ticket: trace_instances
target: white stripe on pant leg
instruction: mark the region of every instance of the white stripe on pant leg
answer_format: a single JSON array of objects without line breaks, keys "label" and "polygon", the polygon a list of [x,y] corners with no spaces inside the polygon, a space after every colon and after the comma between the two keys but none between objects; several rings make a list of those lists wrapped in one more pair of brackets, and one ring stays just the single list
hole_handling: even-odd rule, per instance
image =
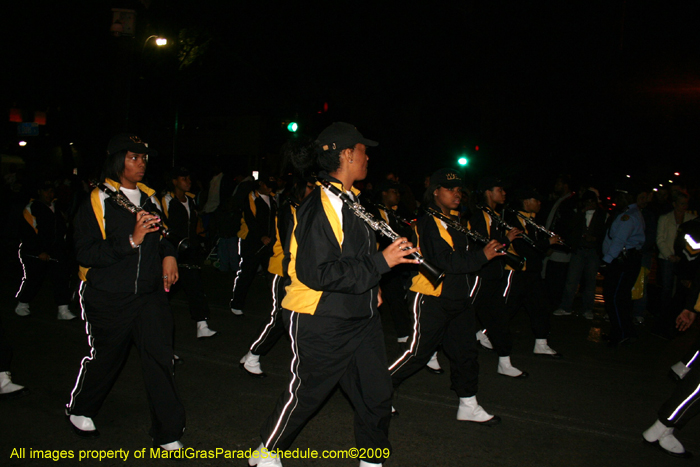
[{"label": "white stripe on pant leg", "polygon": [[[288,401],[283,408],[275,427],[264,445],[269,450],[274,450],[279,438],[273,442],[272,441],[279,429],[285,416],[285,412],[289,409],[289,413],[286,417],[286,420],[280,434],[284,431],[294,410],[298,404],[297,391],[301,383],[301,380],[297,373],[299,364],[299,355],[297,343],[298,322],[296,329],[294,326],[294,317],[298,318],[297,313],[291,312],[290,319],[289,332],[293,357],[290,366],[290,371],[292,374],[292,378],[289,384],[288,390],[290,397]],[[294,387],[296,380],[299,383]]]},{"label": "white stripe on pant leg", "polygon": [[272,305],[271,318],[269,322],[265,327],[256,341],[250,346],[250,350],[251,350],[260,343],[263,342],[273,327],[275,322],[277,318],[277,314],[279,310],[279,305],[278,303],[279,299],[277,295],[277,285],[282,278],[278,275],[274,275],[272,286]]},{"label": "white stripe on pant leg", "polygon": [[480,276],[476,276],[476,280],[474,285],[471,291],[469,296],[470,298],[474,296],[474,293],[477,288],[477,284],[478,285],[480,280]]},{"label": "white stripe on pant leg", "polygon": [[510,287],[511,287],[512,277],[514,271],[512,269],[509,273],[507,281],[507,284],[503,294],[503,297],[506,297],[508,294]]},{"label": "white stripe on pant leg", "polygon": [[700,351],[696,351],[692,358],[684,365],[688,368],[690,368],[691,367],[697,358],[700,353]]},{"label": "white stripe on pant leg", "polygon": [[21,254],[22,243],[21,242],[18,251],[18,257],[21,264],[23,270],[23,274],[22,281],[18,290],[15,296],[16,299],[21,293],[27,278],[26,268]]},{"label": "white stripe on pant leg", "polygon": [[697,396],[700,391],[700,385],[698,385],[698,387],[680,404],[668,418],[667,420],[672,421],[673,419],[678,413],[680,411],[690,402],[694,402],[693,399]]},{"label": "white stripe on pant leg", "polygon": [[96,358],[96,350],[94,346],[94,340],[91,331],[91,327],[87,319],[84,301],[84,291],[87,283],[83,281],[80,285],[79,292],[81,311],[81,317],[85,323],[85,329],[90,349],[90,354],[81,360],[80,369],[75,385],[71,393],[69,404],[66,406],[69,410],[73,405],[75,399],[81,391],[86,371],[86,365],[88,363]]},{"label": "white stripe on pant leg", "polygon": [[241,272],[243,260],[243,257],[241,253],[242,247],[242,242],[243,240],[239,238],[238,243],[238,247],[239,263],[235,278],[234,281],[232,291],[234,295],[236,291],[236,286]]},{"label": "white stripe on pant leg", "polygon": [[409,349],[404,352],[389,368],[389,370],[392,374],[407,362],[413,354],[417,348],[420,337],[420,328],[419,324],[420,318],[420,303],[419,305],[420,298],[424,295],[417,293],[412,306],[414,320],[413,333]]}]

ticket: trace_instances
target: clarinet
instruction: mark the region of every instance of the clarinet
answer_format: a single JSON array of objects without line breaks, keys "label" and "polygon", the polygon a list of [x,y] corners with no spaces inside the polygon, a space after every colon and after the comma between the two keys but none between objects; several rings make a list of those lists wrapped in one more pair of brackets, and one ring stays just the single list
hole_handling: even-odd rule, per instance
[{"label": "clarinet", "polygon": [[[525,223],[544,234],[550,237],[550,238],[558,235],[547,229],[543,226],[534,221],[533,219],[524,215],[520,212],[510,208],[506,208],[506,210],[514,214],[521,219],[523,219]],[[571,249],[561,239],[558,244],[568,249]]]},{"label": "clarinet", "polygon": [[[387,237],[393,242],[401,237],[385,222],[378,219],[367,211],[360,203],[354,201],[346,194],[326,180],[316,176],[318,182],[336,196],[342,200],[352,213],[362,220],[374,230]],[[442,271],[426,262],[422,256],[417,251],[407,256],[418,261],[423,273],[431,282],[436,287],[441,283],[445,273]]]},{"label": "clarinet", "polygon": [[372,203],[377,209],[384,210],[390,216],[398,222],[412,228],[413,227],[412,222],[408,220],[397,214],[393,209],[389,208],[384,205],[380,203]]},{"label": "clarinet", "polygon": [[[145,210],[133,204],[121,191],[117,190],[116,191],[109,188],[103,183],[96,183],[91,183],[103,192],[109,197],[113,199],[117,204],[135,215]],[[162,220],[155,223],[162,235],[167,238],[169,235],[169,231],[163,223]]]},{"label": "clarinet", "polygon": [[[505,221],[502,216],[500,216],[487,206],[477,204],[476,207],[480,209],[486,213],[498,224],[507,230],[513,230],[515,227],[512,226]],[[532,247],[536,249],[536,244],[533,239],[526,235],[522,235],[522,239]]]},{"label": "clarinet", "polygon": [[[485,245],[489,243],[490,239],[478,232],[473,230],[469,230],[443,213],[436,210],[429,205],[425,210],[428,214],[442,221],[449,227],[464,235],[471,240],[479,244]],[[525,261],[519,256],[509,252],[503,247],[496,250],[499,253],[504,253],[506,262],[514,269],[520,270],[524,267]]]}]

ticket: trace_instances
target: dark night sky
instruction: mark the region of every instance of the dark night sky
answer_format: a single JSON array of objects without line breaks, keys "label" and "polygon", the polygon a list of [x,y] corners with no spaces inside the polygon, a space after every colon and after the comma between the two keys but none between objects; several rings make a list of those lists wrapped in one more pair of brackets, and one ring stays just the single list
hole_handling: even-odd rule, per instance
[{"label": "dark night sky", "polygon": [[[697,26],[700,10],[696,1],[655,1],[427,2],[414,7],[380,2],[363,6],[356,2],[320,2],[314,8],[305,2],[152,1],[95,1],[73,2],[77,8],[45,2],[18,2],[4,9],[2,104],[27,109],[48,109],[52,141],[76,140],[92,151],[101,150],[111,131],[110,111],[114,98],[114,78],[121,70],[108,32],[112,7],[133,8],[138,11],[133,51],[136,81],[132,91],[133,129],[156,140],[163,153],[171,151],[174,100],[178,102],[182,139],[198,128],[217,129],[216,122],[258,115],[264,124],[260,153],[274,153],[286,136],[278,125],[283,118],[297,118],[312,137],[327,123],[337,120],[353,122],[367,136],[382,143],[370,156],[374,171],[395,168],[412,179],[443,165],[451,165],[461,151],[471,152],[472,173],[497,172],[508,179],[529,178],[541,184],[547,174],[564,171],[606,182],[625,173],[650,173],[649,182],[667,172],[697,164],[696,128],[700,120],[700,30]],[[173,51],[140,48],[148,34],[162,34],[172,38],[183,28],[200,39],[209,39],[208,48],[192,65],[177,73]],[[9,124],[4,124],[0,151],[12,152],[17,140]],[[183,144],[182,161],[204,156]],[[330,105],[328,114],[317,114],[325,101]],[[227,153],[239,155],[244,151],[232,147]]]}]

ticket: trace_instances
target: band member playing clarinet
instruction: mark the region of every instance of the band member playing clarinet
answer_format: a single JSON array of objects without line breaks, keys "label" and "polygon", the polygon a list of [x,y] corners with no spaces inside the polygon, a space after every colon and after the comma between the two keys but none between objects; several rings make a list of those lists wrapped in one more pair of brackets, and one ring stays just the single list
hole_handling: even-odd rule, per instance
[{"label": "band member playing clarinet", "polygon": [[[296,211],[294,224],[285,258],[290,279],[282,305],[293,352],[288,389],[279,398],[275,409],[263,426],[261,433],[262,443],[248,461],[251,466],[282,466],[282,461],[268,452],[288,449],[301,429],[320,407],[336,385],[340,385],[352,404],[355,414],[355,437],[358,449],[369,453],[362,457],[360,466],[380,466],[390,454],[388,430],[391,413],[391,381],[388,373],[383,331],[378,311],[378,285],[382,275],[400,263],[419,263],[416,259],[403,258],[418,251],[404,238],[399,237],[382,251],[378,251],[374,231],[331,189],[318,185]],[[353,183],[366,177],[368,161],[366,148],[379,144],[363,137],[354,126],[346,123],[334,123],[323,131],[312,146],[294,157],[293,162],[298,169],[308,168],[315,163],[322,169],[317,178],[331,184],[340,193],[357,200],[360,191],[353,188]]]},{"label": "band member playing clarinet", "polygon": [[[506,298],[510,290],[512,275],[514,271],[502,258],[496,258],[479,271],[476,275],[469,278],[470,284],[469,292],[476,310],[477,316],[486,329],[493,348],[497,352],[499,359],[497,370],[499,374],[516,378],[526,378],[528,374],[513,366],[510,357],[512,350],[512,340],[509,330],[510,317],[506,305]],[[488,177],[479,181],[477,188],[478,193],[482,196],[482,201],[489,212],[477,212],[470,218],[468,227],[475,230],[488,238],[495,239],[500,243],[509,247],[515,238],[520,238],[522,230],[514,228],[504,232],[497,211],[498,207],[504,204],[506,199],[506,193],[500,180],[492,177]]]},{"label": "band member playing clarinet", "polygon": [[[450,361],[451,386],[460,399],[457,420],[496,425],[501,419],[486,412],[477,402],[478,370],[475,314],[465,292],[468,288],[467,275],[476,271],[493,259],[504,254],[496,252],[502,245],[495,240],[490,241],[485,247],[468,251],[466,235],[449,228],[446,223],[429,214],[420,219],[416,227],[417,244],[424,257],[446,273],[442,283],[436,287],[421,273],[415,272],[407,299],[413,314],[413,327],[408,349],[390,367],[394,390],[403,381],[425,366],[440,344]],[[447,216],[457,216],[462,193],[462,180],[453,169],[440,169],[431,176],[424,203]]]},{"label": "band member playing clarinet", "polygon": [[174,247],[158,233],[161,217],[159,204],[154,191],[141,183],[146,171],[149,148],[137,135],[121,134],[110,140],[103,172],[105,185],[110,189],[121,192],[136,206],[143,209],[135,215],[97,188],[80,208],[75,217],[75,250],[80,269],[80,302],[90,349],[88,355],[82,359],[77,379],[66,408],[67,419],[73,431],[83,438],[94,438],[100,435],[93,421],[117,378],[133,343],[138,351],[152,419],[150,432],[154,445],[167,450],[182,449],[181,439],[185,426],[185,411],[176,391],[173,375],[173,322],[166,293],[179,278]]},{"label": "band member playing clarinet", "polygon": [[513,241],[513,247],[516,253],[527,260],[522,270],[513,272],[511,289],[506,301],[511,318],[522,305],[529,315],[532,330],[535,337],[535,345],[533,351],[535,355],[547,355],[557,359],[563,356],[550,347],[547,340],[550,328],[550,324],[543,279],[541,278],[542,264],[544,256],[551,245],[561,243],[561,239],[558,235],[548,236],[531,224],[541,207],[541,198],[538,192],[532,189],[520,189],[515,192],[514,201],[514,211],[508,210],[504,215],[509,225],[523,227],[523,237],[527,236],[532,242],[517,238]]}]

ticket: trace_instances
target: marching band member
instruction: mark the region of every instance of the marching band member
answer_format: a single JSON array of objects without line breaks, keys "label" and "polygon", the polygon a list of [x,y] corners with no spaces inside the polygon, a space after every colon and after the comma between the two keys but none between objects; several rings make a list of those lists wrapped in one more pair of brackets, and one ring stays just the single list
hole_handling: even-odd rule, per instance
[{"label": "marching band member", "polygon": [[260,357],[266,355],[286,332],[286,328],[283,322],[281,304],[285,294],[285,278],[286,274],[283,266],[284,250],[283,246],[293,225],[293,218],[296,208],[304,198],[309,195],[314,188],[314,184],[299,179],[295,183],[291,194],[280,204],[275,221],[276,233],[275,242],[272,248],[273,255],[270,259],[268,269],[268,280],[270,284],[272,300],[272,308],[269,320],[263,324],[259,332],[253,340],[247,353],[242,358],[239,363],[241,369],[255,378],[263,378],[267,376],[263,371],[260,364]]},{"label": "marching band member", "polygon": [[143,209],[136,216],[99,189],[95,189],[75,216],[75,243],[77,260],[80,265],[80,300],[90,352],[81,362],[78,377],[66,408],[67,421],[79,437],[95,438],[100,435],[93,421],[116,380],[133,344],[138,350],[152,418],[150,433],[155,445],[167,450],[182,449],[181,439],[185,426],[185,412],[176,390],[173,375],[173,320],[166,293],[179,278],[174,247],[159,235],[160,207],[153,190],[140,183],[145,174],[149,148],[138,136],[128,133],[115,136],[108,145],[108,153],[103,172],[108,189],[122,192],[134,205]]},{"label": "marching band member", "polygon": [[201,267],[206,253],[199,242],[197,231],[199,217],[193,193],[189,193],[192,183],[188,169],[182,167],[172,172],[171,179],[172,191],[166,194],[162,200],[163,211],[167,220],[167,224],[170,233],[168,239],[176,248],[180,279],[174,289],[179,286],[183,287],[187,298],[192,320],[196,322],[197,338],[205,338],[212,337],[218,333],[208,327],[209,310],[201,273]]},{"label": "marching band member", "polygon": [[545,254],[551,245],[561,243],[561,239],[558,235],[550,236],[545,235],[527,222],[524,218],[531,219],[534,223],[534,217],[541,209],[541,197],[535,190],[526,189],[516,191],[515,197],[515,208],[520,215],[505,213],[508,224],[521,227],[523,231],[523,236],[527,236],[535,242],[531,244],[520,238],[516,238],[512,243],[514,249],[517,254],[527,260],[523,270],[513,272],[511,291],[507,298],[508,313],[512,317],[522,305],[529,314],[532,331],[535,336],[535,345],[533,351],[536,355],[547,355],[559,359],[562,355],[549,347],[547,339],[550,329],[550,318],[546,304],[544,281],[541,276],[542,264]]},{"label": "marching band member", "polygon": [[14,312],[20,316],[26,316],[30,314],[29,304],[37,295],[46,276],[49,276],[52,284],[54,299],[58,307],[57,320],[71,320],[77,317],[69,310],[70,294],[70,269],[68,262],[67,246],[65,240],[67,229],[66,220],[63,213],[57,207],[54,198],[54,187],[48,179],[39,186],[36,198],[30,201],[23,211],[24,222],[20,222],[19,231],[21,242],[18,255],[23,268],[24,275],[16,297],[19,300]]},{"label": "marching band member", "polygon": [[[462,233],[452,230],[442,221],[428,214],[417,222],[415,235],[416,243],[425,259],[446,272],[443,282],[437,288],[421,273],[416,272],[413,277],[408,297],[414,316],[414,323],[408,349],[390,367],[394,390],[406,379],[425,366],[440,344],[450,362],[451,386],[460,399],[457,420],[496,425],[501,419],[486,412],[476,401],[479,365],[477,360],[476,323],[474,311],[465,292],[468,288],[467,275],[476,271],[493,259],[503,254],[496,251],[501,245],[494,239],[482,249],[467,251],[467,239]],[[462,181],[458,174],[452,169],[441,169],[432,174],[424,203],[447,216],[455,215],[460,204]]]},{"label": "marching band member", "polygon": [[257,182],[242,182],[236,189],[233,196],[235,206],[241,210],[241,222],[238,234],[238,250],[239,262],[234,281],[230,306],[232,313],[237,316],[243,315],[243,310],[248,292],[259,267],[267,268],[272,252],[271,248],[274,243],[275,228],[276,202],[274,198],[275,178],[261,174]]},{"label": "marching band member", "polygon": [[[383,331],[378,311],[378,285],[382,274],[399,264],[417,262],[404,256],[417,252],[405,238],[399,238],[383,251],[378,251],[374,232],[342,199],[326,188],[317,187],[298,209],[285,260],[290,280],[283,303],[285,324],[288,328],[293,352],[288,390],[281,395],[273,412],[264,424],[261,433],[262,443],[248,462],[251,466],[282,466],[280,459],[272,456],[260,457],[261,452],[288,448],[302,428],[318,409],[336,385],[340,386],[351,401],[355,414],[355,436],[358,448],[368,450],[372,455],[361,460],[360,466],[379,465],[388,457],[391,446],[387,436],[391,414],[391,381],[388,373]],[[299,154],[294,160],[298,169],[310,167],[314,161],[322,168],[318,175],[357,201],[360,192],[353,188],[353,183],[366,177],[368,161],[366,148],[378,144],[363,137],[355,127],[346,123],[333,123],[322,132],[313,145],[313,150]]]},{"label": "marching band member", "polygon": [[[506,304],[506,298],[511,289],[513,269],[505,264],[504,258],[496,258],[485,266],[474,275],[470,277],[469,291],[477,316],[488,332],[488,337],[499,358],[497,370],[499,374],[515,378],[526,378],[528,374],[513,366],[510,357],[512,350],[512,338],[509,331],[510,318]],[[516,227],[504,234],[497,219],[493,219],[490,214],[483,212],[477,212],[470,218],[468,228],[476,231],[488,238],[495,239],[500,243],[509,247],[515,238],[520,238],[521,230]],[[485,206],[495,213],[497,208],[506,202],[506,193],[500,180],[490,177],[481,180],[476,190],[482,194]]]}]

